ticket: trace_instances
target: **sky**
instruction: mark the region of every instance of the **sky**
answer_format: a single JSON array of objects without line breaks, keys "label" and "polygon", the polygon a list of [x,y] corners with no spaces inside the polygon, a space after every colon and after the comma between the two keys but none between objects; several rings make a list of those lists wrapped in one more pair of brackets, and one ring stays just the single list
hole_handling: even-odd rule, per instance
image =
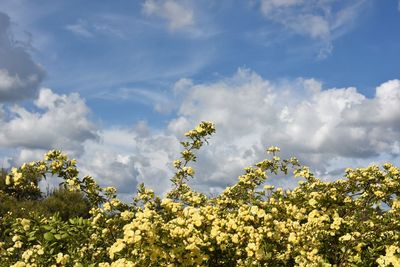
[{"label": "sky", "polygon": [[[125,198],[131,197],[141,181],[161,195],[168,191],[173,173],[172,161],[179,157],[184,133],[203,120],[215,122],[217,132],[199,153],[195,178],[191,183],[195,189],[214,195],[234,183],[244,168],[264,159],[268,146],[275,145],[281,148],[281,158],[295,156],[325,180],[334,180],[341,176],[345,168],[390,162],[400,164],[400,2],[392,0],[166,0],[77,1],[25,0],[0,0],[0,161],[5,169],[40,158],[50,149],[61,149],[77,160],[82,175],[90,174],[103,186],[116,186]],[[297,181],[287,177],[271,177],[270,183],[288,188],[295,186]]]}]

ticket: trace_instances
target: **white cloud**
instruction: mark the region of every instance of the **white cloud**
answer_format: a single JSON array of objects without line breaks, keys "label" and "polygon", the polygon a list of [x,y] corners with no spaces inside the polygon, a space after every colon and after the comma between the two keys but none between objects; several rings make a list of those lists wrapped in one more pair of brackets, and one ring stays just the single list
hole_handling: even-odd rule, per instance
[{"label": "white cloud", "polygon": [[164,19],[168,22],[168,25],[171,30],[175,30],[186,27],[194,25],[194,13],[192,9],[184,5],[180,2],[173,0],[145,0],[143,7],[143,12],[147,15],[154,15]]},{"label": "white cloud", "polygon": [[[103,35],[116,37],[123,38],[125,35],[124,31],[126,30],[127,23],[129,23],[129,19],[128,19],[123,16],[115,16],[111,14],[103,15],[97,16],[93,18],[87,19],[78,19],[76,23],[66,25],[65,29],[71,32],[76,35],[86,38],[92,38],[98,35]],[[123,30],[118,29],[122,28]]]},{"label": "white cloud", "polygon": [[121,88],[116,90],[101,92],[94,97],[101,99],[117,101],[125,101],[144,104],[149,106],[153,106],[155,111],[162,113],[169,113],[174,108],[173,105],[174,104],[170,98],[165,92],[161,92],[155,91],[151,89],[131,88]]},{"label": "white cloud", "polygon": [[[241,68],[234,76],[211,83],[197,84],[187,79],[181,79],[172,87],[179,110],[176,118],[171,120],[166,129],[154,133],[144,122],[131,129],[106,129],[100,134],[102,142],[91,141],[86,143],[84,155],[80,159],[86,171],[99,178],[102,184],[116,183],[125,193],[132,192],[135,184],[142,182],[162,193],[169,189],[169,179],[173,173],[171,162],[179,156],[179,140],[183,140],[183,133],[204,119],[216,122],[217,132],[210,141],[210,145],[201,150],[195,166],[197,170],[196,179],[191,182],[196,188],[206,192],[217,192],[227,185],[232,184],[245,167],[263,159],[265,155],[265,149],[271,145],[279,145],[282,149],[282,157],[298,156],[303,163],[309,165],[322,176],[328,172],[335,174],[346,167],[368,162],[387,160],[391,157],[399,157],[400,121],[400,80],[395,80],[384,83],[377,88],[375,97],[371,99],[366,98],[353,87],[324,89],[321,83],[314,79],[300,79],[276,83],[265,80],[254,72]],[[285,186],[292,186],[297,182],[284,179],[273,182]]]},{"label": "white cloud", "polygon": [[[82,175],[92,174],[102,186],[116,185],[126,199],[135,192],[136,185],[141,181],[161,194],[169,189],[173,169],[170,162],[179,157],[180,146],[178,141],[183,140],[183,133],[204,119],[216,122],[217,132],[208,145],[201,149],[196,165],[196,179],[191,182],[196,188],[205,192],[214,193],[233,183],[244,167],[263,159],[266,155],[264,150],[272,144],[282,147],[281,157],[298,156],[300,160],[325,178],[327,173],[336,175],[346,167],[386,160],[398,160],[400,156],[400,80],[388,81],[377,87],[375,97],[367,98],[353,87],[325,89],[319,80],[300,78],[292,81],[270,82],[250,70],[239,69],[236,75],[210,83],[198,84],[188,79],[180,79],[171,89],[175,103],[179,107],[177,116],[169,122],[165,129],[153,130],[143,121],[131,128],[114,127],[95,130],[87,117],[87,108],[81,98],[75,94],[59,96],[47,89],[41,90],[35,105],[44,112],[36,113],[17,107],[11,111],[12,118],[8,120],[6,115],[1,117],[0,144],[19,149],[16,162],[35,158],[46,149],[56,146],[76,153]],[[296,181],[284,180],[271,180],[276,184],[292,186]]]},{"label": "white cloud", "polygon": [[[35,102],[35,106],[41,110],[41,112],[32,112],[20,106],[15,105],[8,113],[9,119],[2,117],[0,121],[1,128],[0,133],[0,145],[4,147],[10,147],[43,151],[50,149],[63,149],[76,156],[84,151],[82,144],[85,140],[96,138],[96,129],[87,117],[89,110],[78,94],[62,95],[55,94],[49,89],[41,89],[38,97]],[[23,159],[28,158],[24,156]]]},{"label": "white cloud", "polygon": [[217,132],[210,147],[205,147],[199,159],[199,166],[202,184],[208,186],[212,184],[222,186],[232,180],[228,178],[239,174],[240,168],[264,158],[264,149],[271,145],[282,146],[284,156],[296,155],[304,162],[323,173],[332,169],[338,159],[374,160],[378,156],[388,155],[399,156],[397,143],[400,137],[400,88],[398,80],[386,82],[377,88],[376,96],[372,99],[368,99],[352,87],[326,90],[321,90],[321,83],[312,79],[300,79],[291,82],[276,84],[267,81],[249,70],[239,70],[237,74],[230,78],[210,84],[193,84],[190,89],[185,90],[186,96],[182,101],[178,118],[170,122],[169,130],[177,134],[185,131],[201,120],[211,120],[217,124]]},{"label": "white cloud", "polygon": [[24,47],[18,45],[18,42],[15,41],[10,30],[10,18],[5,14],[0,12],[0,102],[9,102],[32,98],[37,94],[38,87],[44,76],[44,72],[42,68],[32,60]]},{"label": "white cloud", "polygon": [[89,26],[87,22],[81,19],[76,23],[67,25],[65,28],[75,34],[83,37],[90,38],[94,36],[90,29],[89,31]]},{"label": "white cloud", "polygon": [[41,79],[39,74],[32,74],[27,77],[23,79],[20,78],[18,73],[15,73],[12,77],[9,73],[7,69],[0,69],[0,97],[9,98],[25,98],[24,94],[26,93],[30,94],[32,92],[26,92],[28,88],[37,86],[38,83]]},{"label": "white cloud", "polygon": [[263,0],[261,3],[261,8],[263,12],[263,13],[268,14],[274,11],[275,9],[286,8],[298,5],[303,3],[303,0]]},{"label": "white cloud", "polygon": [[116,186],[120,193],[130,195],[135,192],[137,184],[143,182],[149,187],[154,188],[158,194],[165,193],[169,188],[170,183],[169,180],[173,174],[171,161],[178,156],[179,146],[179,140],[174,135],[151,131],[145,123],[141,122],[131,129],[121,128],[106,129],[100,132],[100,142],[94,140],[85,143],[85,153],[79,158],[80,166],[82,166],[82,173],[93,175],[102,186]]},{"label": "white cloud", "polygon": [[332,41],[349,30],[363,7],[364,0],[354,0],[344,3],[340,3],[336,0],[330,1],[323,1],[313,0],[309,1],[299,0],[261,0],[260,8],[265,17],[269,20],[282,25],[290,31],[294,33],[311,37],[313,39],[321,41],[321,46],[318,57],[323,58],[330,54],[332,50]]}]

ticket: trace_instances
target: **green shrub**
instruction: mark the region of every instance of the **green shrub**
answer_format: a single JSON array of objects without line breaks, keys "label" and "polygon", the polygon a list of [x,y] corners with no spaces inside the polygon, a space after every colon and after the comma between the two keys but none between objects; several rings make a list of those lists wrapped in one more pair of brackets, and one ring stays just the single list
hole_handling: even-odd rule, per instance
[{"label": "green shrub", "polygon": [[56,213],[58,213],[61,219],[66,220],[75,217],[79,217],[88,218],[91,207],[89,202],[82,192],[74,191],[69,191],[61,187],[56,189],[48,196],[39,202],[40,206],[40,210],[42,214],[49,216],[53,215]]},{"label": "green shrub", "polygon": [[69,218],[78,217],[88,218],[91,206],[88,200],[82,192],[74,191],[69,191],[60,186],[58,189],[55,189],[49,194],[40,198],[35,197],[34,199],[29,198],[18,198],[3,191],[0,191],[0,217],[1,217],[10,212],[12,213],[15,218],[31,218],[41,214],[46,217],[50,217],[58,213],[58,214],[62,220],[68,220]]}]

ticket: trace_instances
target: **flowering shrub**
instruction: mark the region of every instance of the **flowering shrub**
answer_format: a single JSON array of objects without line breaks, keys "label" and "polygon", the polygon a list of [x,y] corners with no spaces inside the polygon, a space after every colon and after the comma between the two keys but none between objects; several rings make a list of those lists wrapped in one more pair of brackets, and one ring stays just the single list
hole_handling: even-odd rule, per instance
[{"label": "flowering shrub", "polygon": [[[118,200],[115,188],[100,188],[90,176],[79,179],[75,161],[69,159],[59,151],[49,151],[43,161],[33,162],[11,171],[7,178],[7,189],[0,194],[23,195],[26,190],[35,191],[39,180],[50,174],[63,178],[63,185],[69,190],[85,193],[91,205],[90,218],[74,218],[64,222],[57,216],[48,217],[34,216],[29,219],[15,218],[12,213],[5,214],[0,220],[0,266],[169,266],[400,266],[400,170],[391,164],[355,169],[347,169],[343,178],[334,182],[324,182],[314,176],[310,169],[299,164],[296,158],[282,159],[278,156],[279,148],[273,146],[266,151],[272,156],[246,169],[235,184],[226,188],[219,196],[211,197],[190,188],[187,182],[196,173],[189,164],[197,159],[195,153],[215,130],[213,123],[204,122],[186,134],[187,141],[181,142],[184,148],[180,159],[173,162],[176,172],[172,180],[173,187],[164,199],[155,195],[153,191],[141,184],[132,203],[126,204]],[[299,184],[294,190],[285,190],[266,184],[269,175],[290,173],[299,178]]]}]

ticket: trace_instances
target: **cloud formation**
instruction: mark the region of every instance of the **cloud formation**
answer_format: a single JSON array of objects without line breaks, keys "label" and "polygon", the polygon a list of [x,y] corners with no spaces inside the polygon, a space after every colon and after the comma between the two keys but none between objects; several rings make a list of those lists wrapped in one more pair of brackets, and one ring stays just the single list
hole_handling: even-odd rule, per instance
[{"label": "cloud formation", "polygon": [[[104,15],[102,16],[98,16],[88,19],[79,19],[74,23],[66,25],[65,29],[78,36],[86,38],[93,38],[96,36],[103,36],[123,38],[125,34],[123,31],[126,30],[125,27],[127,27],[129,20],[123,16]],[[120,30],[122,28],[125,30]]]},{"label": "cloud formation", "polygon": [[175,30],[189,26],[192,26],[194,23],[194,13],[192,9],[184,5],[180,2],[173,0],[145,0],[143,6],[143,10],[144,14],[149,15],[153,15],[164,19],[168,22],[168,26],[171,30]]},{"label": "cloud formation", "polygon": [[151,131],[144,122],[140,122],[132,128],[121,128],[105,129],[100,132],[100,141],[90,141],[85,143],[85,152],[79,159],[82,173],[90,174],[94,176],[101,185],[106,186],[116,186],[121,194],[132,195],[136,190],[137,184],[143,182],[148,186],[155,189],[159,193],[164,193],[169,187],[169,178],[171,178],[173,173],[171,159],[177,158],[179,149],[179,140],[172,135]]},{"label": "cloud formation", "polygon": [[27,150],[37,150],[62,149],[76,156],[84,151],[82,144],[85,140],[96,139],[96,128],[88,118],[89,109],[79,95],[75,93],[68,95],[59,95],[53,92],[49,89],[41,89],[37,98],[34,103],[39,112],[28,110],[20,106],[16,105],[9,110],[2,110],[7,116],[0,117],[0,146],[5,147],[19,148]]},{"label": "cloud formation", "polygon": [[45,74],[43,69],[36,63],[32,59],[24,47],[14,40],[10,28],[10,18],[4,13],[0,12],[0,102],[11,102],[26,99],[34,98],[37,93],[38,88]]},{"label": "cloud formation", "polygon": [[153,90],[149,89],[135,88],[123,88],[102,92],[96,95],[95,97],[101,99],[111,101],[125,101],[133,103],[138,103],[153,107],[156,112],[163,113],[169,113],[175,108],[173,107],[174,103],[166,92],[157,92]]},{"label": "cloud formation", "polygon": [[[210,84],[191,84],[185,81],[187,88],[178,90],[184,95],[178,118],[170,122],[169,130],[176,134],[184,132],[201,120],[211,120],[217,124],[217,132],[210,147],[205,148],[199,159],[199,169],[205,171],[202,175],[206,185],[214,184],[221,186],[226,185],[232,176],[238,175],[241,168],[262,159],[266,148],[272,145],[276,145],[282,148],[283,156],[298,156],[301,161],[323,174],[333,168],[334,162],[356,159],[373,161],[383,155],[399,157],[400,121],[400,80],[388,81],[377,87],[375,97],[370,99],[359,93],[356,88],[335,88],[321,90],[322,84],[314,79],[301,79],[278,83],[273,83],[248,70],[241,69],[233,77]],[[340,167],[347,167],[344,163]]]},{"label": "cloud formation", "polygon": [[[75,152],[83,175],[92,174],[102,186],[115,185],[126,198],[135,192],[136,185],[141,182],[161,193],[165,193],[169,188],[169,180],[173,174],[172,161],[179,157],[180,145],[184,133],[203,120],[216,122],[217,131],[208,145],[201,150],[196,165],[196,179],[191,183],[202,192],[215,193],[233,183],[243,168],[265,158],[265,149],[274,144],[282,148],[281,157],[297,156],[304,164],[309,165],[321,175],[337,175],[346,167],[365,162],[400,159],[400,80],[387,81],[376,88],[375,97],[368,98],[360,94],[355,87],[326,89],[319,80],[300,78],[295,80],[272,82],[247,69],[239,69],[233,76],[209,83],[196,83],[189,79],[180,79],[172,88],[173,100],[179,107],[176,117],[169,121],[165,129],[152,129],[143,121],[132,127],[95,128],[87,117],[88,109],[78,94],[58,95],[47,89],[42,89],[35,104],[43,113],[30,112],[20,107],[14,107],[8,116],[4,110],[1,119],[0,144],[19,149],[19,161],[36,158],[40,158],[38,153],[54,146]],[[292,187],[295,181],[284,179],[273,183]]]},{"label": "cloud formation", "polygon": [[260,8],[264,16],[269,20],[282,25],[290,31],[302,35],[309,36],[310,38],[318,40],[322,42],[322,47],[320,50],[319,58],[323,58],[330,54],[332,47],[332,43],[333,39],[347,31],[347,30],[357,17],[365,0],[355,0],[349,1],[341,7],[337,8],[338,0],[328,1],[313,0],[309,1],[299,0],[261,0],[260,4]]},{"label": "cloud formation", "polygon": [[[325,89],[320,81],[301,78],[289,81],[273,82],[264,79],[256,73],[246,69],[239,69],[236,75],[210,83],[198,84],[188,79],[182,79],[176,82],[172,89],[176,103],[179,107],[177,116],[169,122],[166,129],[155,131],[150,129],[144,122],[130,129],[122,128],[104,129],[101,134],[101,143],[91,141],[85,147],[85,153],[81,160],[82,164],[89,173],[94,170],[103,183],[107,184],[115,182],[126,194],[137,182],[143,182],[160,194],[168,191],[169,179],[173,173],[171,162],[179,156],[179,141],[184,139],[182,134],[204,119],[216,122],[217,132],[210,141],[210,145],[201,149],[196,165],[196,179],[191,182],[198,189],[204,192],[214,193],[233,183],[244,167],[251,165],[266,157],[265,149],[273,144],[282,148],[282,157],[297,156],[304,164],[309,165],[321,175],[327,174],[336,175],[341,173],[344,168],[367,162],[394,159],[400,155],[400,107],[400,80],[388,81],[377,87],[375,96],[370,99],[359,93],[355,87]],[[273,182],[285,186],[293,186],[295,181],[284,179]],[[108,175],[110,180],[103,178]]]},{"label": "cloud formation", "polygon": [[66,29],[75,34],[83,37],[90,38],[94,36],[94,34],[87,28],[89,27],[87,21],[80,19],[74,24],[70,24],[65,27]]}]

